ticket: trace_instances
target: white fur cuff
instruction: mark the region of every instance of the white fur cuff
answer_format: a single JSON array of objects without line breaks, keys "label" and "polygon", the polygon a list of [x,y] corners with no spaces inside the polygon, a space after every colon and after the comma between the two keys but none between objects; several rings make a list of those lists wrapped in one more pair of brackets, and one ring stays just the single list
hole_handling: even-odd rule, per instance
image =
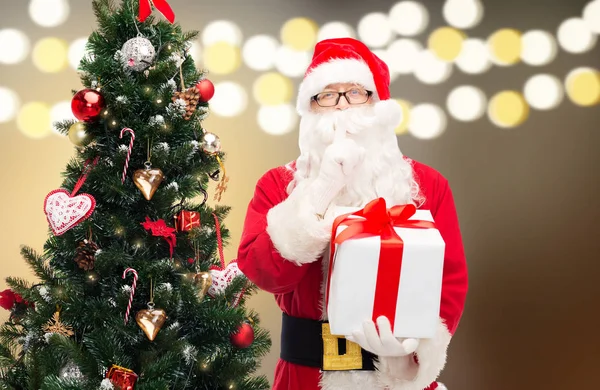
[{"label": "white fur cuff", "polygon": [[[419,346],[415,352],[418,359],[418,364],[416,376],[412,380],[403,379],[404,375],[394,365],[395,358],[390,358],[380,357],[377,366],[379,373],[379,381],[382,387],[391,390],[422,390],[427,388],[430,384],[436,380],[446,363],[447,349],[451,339],[451,336],[446,326],[440,318],[436,336],[432,339],[421,339]],[[402,370],[406,369],[404,364]]]},{"label": "white fur cuff", "polygon": [[272,208],[267,215],[267,231],[274,246],[282,257],[299,265],[316,261],[321,257],[330,240],[331,234],[331,223],[324,220],[319,220],[313,207],[307,199],[293,194],[289,198]]}]

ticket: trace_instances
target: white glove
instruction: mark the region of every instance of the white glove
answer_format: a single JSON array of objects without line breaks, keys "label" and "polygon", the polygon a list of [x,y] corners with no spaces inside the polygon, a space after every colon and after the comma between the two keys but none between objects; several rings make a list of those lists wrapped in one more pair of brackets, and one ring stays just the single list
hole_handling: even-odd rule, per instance
[{"label": "white glove", "polygon": [[419,344],[419,340],[414,338],[398,339],[394,337],[389,320],[384,316],[380,316],[377,320],[377,326],[379,329],[379,335],[376,326],[374,322],[369,320],[363,323],[363,329],[353,332],[352,336],[346,336],[346,339],[359,345],[364,349],[380,357],[396,357],[409,355],[415,351]]},{"label": "white glove", "polygon": [[319,175],[311,185],[309,191],[311,203],[318,215],[324,215],[331,202],[347,183],[348,178],[354,171],[356,167],[363,159],[366,151],[354,141],[345,137],[346,131],[338,129],[335,132],[333,143],[326,148],[321,161],[321,165]]},{"label": "white glove", "polygon": [[338,182],[345,182],[348,176],[352,174],[358,164],[363,160],[365,153],[365,149],[357,144],[354,140],[346,138],[346,130],[336,129],[333,142],[325,150],[321,163],[320,176],[327,180],[332,180]]}]

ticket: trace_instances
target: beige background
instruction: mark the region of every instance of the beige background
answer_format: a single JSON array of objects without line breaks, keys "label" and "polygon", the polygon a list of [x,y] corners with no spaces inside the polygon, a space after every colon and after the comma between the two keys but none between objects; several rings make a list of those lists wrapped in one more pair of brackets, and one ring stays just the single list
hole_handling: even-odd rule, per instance
[{"label": "beige background", "polygon": [[[409,156],[435,167],[451,181],[458,210],[470,272],[470,288],[464,317],[450,348],[449,362],[441,378],[451,390],[597,389],[600,343],[598,330],[600,291],[597,281],[600,271],[599,238],[600,154],[599,108],[578,108],[567,99],[556,109],[546,112],[533,111],[528,121],[519,128],[507,130],[493,126],[486,117],[468,125],[451,120],[444,136],[424,142],[406,134],[398,137],[402,150]],[[46,194],[61,183],[60,174],[73,151],[70,141],[53,135],[41,140],[29,139],[19,132],[14,121],[0,125],[0,166],[3,170],[0,197],[0,290],[5,288],[4,276],[31,277],[19,255],[19,245],[26,244],[40,250],[47,237],[47,226],[41,205]],[[265,170],[297,157],[296,132],[279,137],[265,135],[255,123],[256,104],[252,101],[244,114],[235,118],[208,117],[204,126],[220,136],[229,155],[227,165],[232,181],[222,201],[234,208],[226,223],[234,237],[226,252],[228,260],[235,257],[246,206],[253,193],[255,182]],[[354,25],[365,11],[387,11],[394,1],[383,1],[310,2],[266,0],[221,2],[170,0],[184,29],[198,29],[214,18],[226,18],[239,23],[246,36],[262,32],[277,35],[282,22],[294,16],[314,17],[319,23],[340,18]],[[468,77],[458,71],[446,82],[438,86],[424,86],[409,76],[400,77],[392,86],[393,97],[444,104],[448,91],[462,83],[475,83],[489,95],[504,88],[519,89],[529,76],[544,71],[562,78],[576,66],[600,66],[598,47],[586,54],[574,55],[561,51],[554,63],[539,70],[523,65],[500,69],[495,67],[483,75]],[[524,2],[485,0],[486,12],[484,23],[469,33],[483,37],[502,27],[525,29],[541,28],[554,32],[562,19],[580,15],[585,0],[553,0]],[[17,90],[23,101],[39,100],[51,103],[70,99],[70,90],[81,87],[75,71],[69,70],[51,75],[39,73],[29,59],[18,66],[0,66],[0,84]],[[49,30],[35,26],[28,17],[25,2],[0,0],[0,27],[19,27],[33,40],[49,34],[71,40],[88,35],[94,20],[88,1],[72,1],[73,14],[65,25]],[[271,378],[279,350],[279,311],[270,295],[261,292],[249,302],[261,313],[264,325],[272,332],[273,348],[260,370]],[[212,78],[216,81],[230,78],[239,81],[249,89],[258,74],[243,67],[232,76]],[[431,26],[442,26],[441,1],[423,1],[431,11]]]}]

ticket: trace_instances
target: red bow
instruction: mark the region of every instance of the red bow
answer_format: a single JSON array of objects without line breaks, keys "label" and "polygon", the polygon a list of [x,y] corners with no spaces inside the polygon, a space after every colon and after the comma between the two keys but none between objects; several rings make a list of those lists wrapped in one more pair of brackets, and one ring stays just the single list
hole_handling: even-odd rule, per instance
[{"label": "red bow", "polygon": [[146,222],[140,224],[147,230],[151,230],[153,236],[159,237],[163,237],[168,243],[170,248],[170,252],[171,258],[173,255],[174,248],[176,243],[175,229],[167,226],[164,220],[160,219],[157,221],[151,221],[149,217],[146,217]]},{"label": "red bow", "polygon": [[[420,220],[408,220],[416,213],[416,207],[411,204],[394,206],[387,210],[384,198],[380,198],[370,202],[362,209],[356,212],[342,215],[335,219],[332,230],[332,240],[329,266],[328,283],[329,289],[334,263],[335,245],[340,244],[349,239],[370,236],[379,236],[381,240],[380,247],[380,257],[376,283],[375,298],[373,310],[373,322],[380,316],[385,315],[389,319],[393,330],[396,307],[396,298],[398,294],[404,244],[393,227],[427,229],[436,227],[433,222]],[[347,225],[346,229],[336,236],[337,229],[341,225]],[[350,218],[350,216],[357,216],[363,218]],[[327,298],[327,305],[329,298],[329,292]]]},{"label": "red bow", "polygon": [[140,0],[139,11],[139,20],[143,23],[152,12],[151,4],[164,15],[166,19],[173,23],[174,23],[175,17],[174,13],[170,6],[166,0]]}]

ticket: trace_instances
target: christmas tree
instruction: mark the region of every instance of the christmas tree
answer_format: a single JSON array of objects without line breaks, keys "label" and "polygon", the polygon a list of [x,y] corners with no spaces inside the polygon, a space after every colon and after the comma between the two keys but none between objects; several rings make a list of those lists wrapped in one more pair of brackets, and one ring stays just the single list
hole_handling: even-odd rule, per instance
[{"label": "christmas tree", "polygon": [[[93,0],[93,7],[99,26],[88,38],[87,53],[79,64],[83,89],[73,92],[72,108],[77,121],[64,121],[55,125],[76,144],[76,152],[66,167],[61,189],[50,191],[43,204],[51,232],[41,254],[25,246],[21,252],[39,280],[33,282],[7,277],[10,288],[0,293],[0,306],[10,311],[10,319],[0,327],[0,389],[133,389],[137,390],[194,389],[267,389],[269,385],[265,377],[253,376],[271,343],[268,333],[260,328],[257,314],[245,308],[245,301],[256,289],[239,270],[235,262],[224,263],[223,248],[229,233],[222,223],[230,208],[217,203],[228,182],[219,137],[201,128],[215,87],[197,68],[188,52],[197,32],[184,32],[174,21],[174,14],[167,1],[125,0],[116,4],[109,0]],[[215,181],[214,206],[206,204],[211,181]],[[151,14],[160,11],[166,19]]]}]

